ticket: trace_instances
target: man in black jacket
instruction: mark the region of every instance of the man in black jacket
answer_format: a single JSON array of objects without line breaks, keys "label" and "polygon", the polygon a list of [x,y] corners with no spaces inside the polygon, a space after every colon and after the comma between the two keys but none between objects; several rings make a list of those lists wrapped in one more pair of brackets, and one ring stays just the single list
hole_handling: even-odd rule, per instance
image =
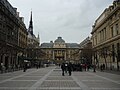
[{"label": "man in black jacket", "polygon": [[69,76],[71,76],[72,66],[71,62],[69,62],[68,66],[68,70]]},{"label": "man in black jacket", "polygon": [[65,63],[62,63],[61,67],[62,71],[62,76],[64,76],[65,67]]}]

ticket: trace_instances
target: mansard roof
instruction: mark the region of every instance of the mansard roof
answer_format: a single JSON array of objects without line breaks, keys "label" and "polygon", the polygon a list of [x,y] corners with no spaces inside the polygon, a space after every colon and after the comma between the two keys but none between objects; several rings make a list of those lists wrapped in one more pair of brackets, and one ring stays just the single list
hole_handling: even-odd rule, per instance
[{"label": "mansard roof", "polygon": [[[65,48],[79,48],[79,44],[75,43],[66,43],[66,45],[67,47]],[[53,48],[53,43],[42,43],[41,46],[41,48]]]},{"label": "mansard roof", "polygon": [[41,46],[41,48],[52,48],[53,47],[53,43],[42,43]]},{"label": "mansard roof", "polygon": [[6,0],[0,0],[0,4],[1,3],[13,14],[16,18],[17,14],[17,8],[15,8]]},{"label": "mansard roof", "polygon": [[79,48],[79,45],[76,43],[66,43],[67,48]]},{"label": "mansard roof", "polygon": [[63,37],[58,37],[54,42],[54,44],[51,40],[50,43],[43,43],[41,44],[41,48],[54,48],[53,45],[57,44],[55,43],[62,44],[62,46],[64,42],[64,45],[67,45],[64,47],[69,48],[79,48],[79,44],[75,43],[65,43],[65,41],[61,38]]}]

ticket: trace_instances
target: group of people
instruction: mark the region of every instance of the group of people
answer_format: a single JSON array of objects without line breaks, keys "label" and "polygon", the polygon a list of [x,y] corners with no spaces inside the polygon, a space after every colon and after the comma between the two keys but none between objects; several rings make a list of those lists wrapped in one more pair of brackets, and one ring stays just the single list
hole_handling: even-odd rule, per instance
[{"label": "group of people", "polygon": [[20,65],[15,65],[17,64],[12,65],[14,64],[6,65],[2,63],[0,63],[0,73],[13,72],[13,71],[20,70],[21,66],[20,68]]},{"label": "group of people", "polygon": [[3,64],[2,62],[0,65],[0,70],[2,74],[5,69],[6,69],[4,65]]},{"label": "group of people", "polygon": [[92,68],[92,65],[88,64],[84,64],[78,63],[76,64],[72,64],[73,70],[74,71],[84,71],[82,70],[86,71],[89,71],[90,68]]},{"label": "group of people", "polygon": [[[61,64],[62,74],[64,77],[65,73],[68,73],[70,77],[72,73],[70,72],[75,71],[84,71],[82,70],[86,71],[89,71],[90,68],[93,68],[93,66],[89,64],[79,64],[81,63],[76,64],[72,64],[71,62],[67,63],[63,63]],[[59,66],[60,66],[60,65],[59,64]],[[103,66],[104,66],[104,65],[103,64]]]},{"label": "group of people", "polygon": [[64,77],[65,73],[69,72],[68,73],[70,77],[72,73],[71,74],[72,70],[72,66],[71,62],[67,63],[62,63],[61,67],[62,71],[62,74]]}]

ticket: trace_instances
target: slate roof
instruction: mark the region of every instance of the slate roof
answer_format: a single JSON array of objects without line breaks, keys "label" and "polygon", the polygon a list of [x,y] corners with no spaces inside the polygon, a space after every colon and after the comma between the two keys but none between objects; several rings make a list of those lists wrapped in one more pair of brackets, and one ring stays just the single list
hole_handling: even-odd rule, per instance
[{"label": "slate roof", "polygon": [[16,18],[17,14],[17,10],[16,12],[17,8],[15,8],[6,0],[0,0],[0,4],[1,3],[13,14]]},{"label": "slate roof", "polygon": [[[79,48],[79,45],[76,43],[66,43],[66,45],[67,47],[65,48]],[[41,48],[53,48],[53,43],[42,43],[41,46]]]},{"label": "slate roof", "polygon": [[53,48],[53,43],[42,43],[41,46],[41,48]]},{"label": "slate roof", "polygon": [[53,42],[47,43],[43,43],[41,44],[41,48],[53,48],[54,43],[65,43],[65,44],[66,44],[66,48],[79,48],[79,44],[75,43],[67,43],[61,38],[63,37],[58,37],[54,42],[53,44]]},{"label": "slate roof", "polygon": [[79,48],[79,45],[76,43],[66,43],[67,48]]}]

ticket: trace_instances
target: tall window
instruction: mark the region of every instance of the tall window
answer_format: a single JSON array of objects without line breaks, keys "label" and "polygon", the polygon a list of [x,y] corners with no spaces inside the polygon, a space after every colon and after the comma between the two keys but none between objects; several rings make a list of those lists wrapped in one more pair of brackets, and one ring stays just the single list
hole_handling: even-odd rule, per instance
[{"label": "tall window", "polygon": [[118,57],[117,58],[119,62],[120,60],[120,43],[117,43],[117,55]]},{"label": "tall window", "polygon": [[115,61],[115,49],[113,44],[112,46],[112,57],[114,63]]},{"label": "tall window", "polygon": [[100,33],[99,31],[98,36],[98,43],[100,43],[101,42]]},{"label": "tall window", "polygon": [[106,32],[106,28],[104,28],[104,40],[106,40],[106,35],[107,37]]},{"label": "tall window", "polygon": [[120,34],[119,33],[119,28],[118,24],[115,25],[116,35]]},{"label": "tall window", "polygon": [[103,42],[104,38],[104,32],[102,28],[101,34],[102,38],[101,36]]},{"label": "tall window", "polygon": [[95,36],[95,45],[97,45],[97,36]]},{"label": "tall window", "polygon": [[104,33],[102,29],[100,32],[100,41],[102,42],[104,39]]},{"label": "tall window", "polygon": [[111,27],[111,35],[113,38],[113,27]]},{"label": "tall window", "polygon": [[100,30],[100,43],[102,40],[102,35]]}]

